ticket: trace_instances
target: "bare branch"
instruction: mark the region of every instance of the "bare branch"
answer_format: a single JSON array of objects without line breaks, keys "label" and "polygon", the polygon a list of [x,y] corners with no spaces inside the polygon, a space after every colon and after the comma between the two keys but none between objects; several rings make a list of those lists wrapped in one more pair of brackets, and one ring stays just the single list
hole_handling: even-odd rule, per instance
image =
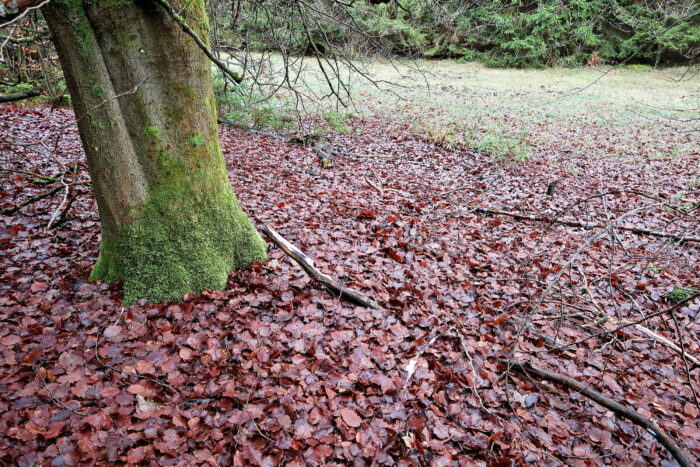
[{"label": "bare branch", "polygon": [[242,78],[239,74],[232,71],[227,67],[225,63],[216,57],[195,31],[191,29],[184,19],[172,8],[167,0],[155,0],[158,4],[162,6],[165,10],[175,21],[183,31],[191,37],[210,60],[214,63],[227,75],[237,83],[242,83]]},{"label": "bare branch", "polygon": [[561,385],[574,390],[584,396],[609,409],[618,415],[629,420],[648,431],[666,448],[681,466],[689,467],[694,465],[675,441],[657,424],[648,418],[641,415],[635,410],[609,398],[601,393],[570,377],[533,366],[529,361],[524,362],[502,361],[507,367],[528,375],[534,375],[541,379]]}]

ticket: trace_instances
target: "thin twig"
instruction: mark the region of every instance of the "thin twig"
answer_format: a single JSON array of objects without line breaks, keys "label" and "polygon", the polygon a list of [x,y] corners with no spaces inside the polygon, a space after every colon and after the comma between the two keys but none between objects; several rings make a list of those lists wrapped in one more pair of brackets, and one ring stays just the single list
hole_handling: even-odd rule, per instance
[{"label": "thin twig", "polygon": [[50,229],[56,218],[61,211],[67,200],[70,190],[69,185],[65,183],[63,176],[60,181],[65,188],[65,193],[63,199],[59,205],[54,211],[46,228],[46,232]]},{"label": "thin twig", "polygon": [[133,373],[115,367],[107,363],[103,362],[100,358],[98,354],[98,347],[100,334],[104,331],[102,329],[97,333],[96,340],[94,350],[94,354],[95,358],[101,366],[121,373],[139,379],[144,379],[150,381],[163,387],[171,390],[174,392],[180,392],[169,384],[161,381],[157,379],[146,376]]},{"label": "thin twig", "polygon": [[552,349],[543,350],[543,352],[548,352],[552,350],[563,350],[568,348],[585,342],[591,339],[611,334],[615,334],[622,330],[622,329],[642,323],[654,317],[670,313],[677,309],[679,309],[699,297],[700,297],[700,292],[687,298],[667,309],[657,311],[644,316],[644,317],[635,321],[629,321],[621,324],[613,330],[604,331],[590,335],[572,343],[563,345]]},{"label": "thin twig", "polygon": [[[517,219],[535,221],[560,224],[587,229],[600,228],[605,228],[606,224],[595,222],[590,222],[571,220],[553,218],[546,216],[542,216],[531,214],[524,214],[478,206],[472,209],[479,213],[500,215],[512,217]],[[620,226],[615,226],[615,229],[629,232],[641,235],[646,235],[664,238],[670,238],[682,242],[689,242],[700,243],[700,237],[686,236],[645,228],[624,225]]]},{"label": "thin twig", "polygon": [[377,191],[382,195],[383,195],[383,189],[378,185],[367,177],[365,177],[365,180],[370,186],[371,187]]},{"label": "thin twig", "polygon": [[[18,2],[16,1],[10,1],[6,3],[5,1],[0,2],[0,18],[13,17],[8,21],[0,24],[0,28],[6,27],[22,18],[32,11],[41,8],[47,4],[52,0],[44,0],[43,2],[40,0],[30,0],[25,2],[29,4],[29,6],[24,6],[23,11],[12,12],[6,7],[11,6],[17,6]],[[18,16],[11,17],[16,14]]]},{"label": "thin twig", "polygon": [[[700,409],[700,402],[694,384],[693,384],[690,372],[690,368],[687,361],[687,357],[683,343],[682,330],[679,322],[677,318],[673,312],[671,312],[671,317],[674,322],[677,332],[679,336],[681,355],[684,364],[687,380],[693,395],[696,406]],[[696,364],[698,360],[694,359]]]},{"label": "thin twig", "polygon": [[0,214],[5,215],[13,214],[22,208],[33,203],[45,198],[52,196],[59,191],[64,187],[60,186],[56,187],[48,192],[37,195],[15,206],[0,211]]},{"label": "thin twig", "polygon": [[242,83],[242,77],[237,73],[230,70],[223,61],[216,57],[195,31],[191,29],[186,22],[170,5],[168,1],[164,0],[156,0],[157,3],[163,7],[166,11],[175,21],[181,29],[193,39],[198,46],[212,62],[216,64],[219,69],[233,79],[237,83]]},{"label": "thin twig", "polygon": [[52,401],[56,403],[64,408],[77,415],[83,417],[88,416],[88,414],[77,411],[69,407],[64,403],[56,398],[46,383],[45,379],[43,377],[40,372],[41,368],[34,367],[36,373],[42,381],[44,388],[47,392]]}]

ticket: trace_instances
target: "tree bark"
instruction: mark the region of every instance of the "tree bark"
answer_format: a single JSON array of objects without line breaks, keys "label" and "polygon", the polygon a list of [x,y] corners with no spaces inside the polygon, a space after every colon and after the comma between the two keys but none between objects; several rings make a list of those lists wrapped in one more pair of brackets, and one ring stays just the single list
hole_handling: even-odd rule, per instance
[{"label": "tree bark", "polygon": [[[124,303],[128,305],[142,298],[155,302],[181,300],[184,294],[224,288],[230,271],[266,259],[266,245],[240,207],[229,180],[219,143],[210,62],[197,45],[161,7],[152,2],[136,0],[55,0],[44,8],[44,15],[53,35],[74,107],[100,214],[102,233],[99,258],[89,278],[111,282],[123,280]],[[208,26],[203,0],[178,0],[172,4],[192,29],[208,43]]]}]

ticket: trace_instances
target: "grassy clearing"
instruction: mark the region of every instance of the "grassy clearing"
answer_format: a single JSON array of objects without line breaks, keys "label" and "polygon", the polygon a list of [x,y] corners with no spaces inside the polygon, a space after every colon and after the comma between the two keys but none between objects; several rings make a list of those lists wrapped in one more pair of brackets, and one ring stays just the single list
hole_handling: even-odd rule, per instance
[{"label": "grassy clearing", "polygon": [[697,155],[698,122],[688,121],[700,117],[700,77],[679,80],[686,69],[651,70],[619,69],[602,76],[602,71],[590,68],[530,70],[489,69],[477,64],[443,61],[420,63],[426,70],[395,69],[388,63],[373,64],[377,76],[410,87],[402,89],[400,96],[374,89],[367,84],[356,83],[355,105],[371,116],[395,119],[439,143],[456,147],[469,147],[493,154],[496,158],[511,157],[518,159],[529,157],[534,151],[553,150],[566,153],[613,156],[622,159],[677,157]]},{"label": "grassy clearing", "polygon": [[[697,156],[700,109],[700,77],[684,68],[654,70],[644,67],[618,68],[604,74],[606,68],[549,69],[535,70],[490,69],[478,64],[449,61],[420,61],[409,65],[377,61],[366,67],[373,79],[391,82],[397,85],[378,88],[366,80],[356,77],[352,81],[353,107],[345,111],[323,101],[305,108],[313,115],[325,117],[333,129],[347,130],[343,118],[349,114],[365,118],[382,118],[392,120],[446,147],[468,147],[492,154],[495,159],[524,159],[542,151],[568,154],[612,157],[633,161],[671,157],[678,158]],[[322,76],[309,60],[304,76],[309,90],[318,94],[327,91]],[[277,100],[278,108],[289,110],[291,102],[283,96]]]}]

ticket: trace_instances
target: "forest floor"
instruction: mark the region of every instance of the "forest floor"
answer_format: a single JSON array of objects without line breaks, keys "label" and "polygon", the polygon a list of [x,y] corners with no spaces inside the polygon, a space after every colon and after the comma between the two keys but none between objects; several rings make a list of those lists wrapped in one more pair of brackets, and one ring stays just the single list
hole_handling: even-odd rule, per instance
[{"label": "forest floor", "polygon": [[[184,303],[120,305],[120,284],[89,283],[86,279],[97,258],[100,230],[96,204],[84,181],[89,179],[71,110],[1,106],[2,166],[19,172],[1,172],[0,208],[5,209],[58,187],[52,195],[0,218],[0,462],[23,465],[78,465],[151,462],[162,465],[395,464],[401,465],[618,464],[671,464],[669,453],[649,433],[574,391],[508,370],[502,360],[525,361],[572,377],[655,420],[695,462],[700,462],[700,421],[697,397],[700,368],[690,359],[700,357],[700,299],[672,308],[700,287],[700,244],[632,233],[617,227],[643,227],[685,236],[700,236],[697,146],[679,157],[639,153],[622,163],[616,153],[592,158],[550,146],[519,162],[495,162],[491,154],[447,149],[393,119],[348,119],[346,134],[330,134],[328,144],[343,154],[330,169],[321,167],[313,147],[292,146],[271,138],[222,127],[221,142],[231,179],[242,205],[257,226],[269,224],[313,258],[320,269],[380,302],[382,310],[360,308],[322,289],[273,244],[267,262],[233,273],[225,290],[185,297]],[[587,229],[483,213],[477,207],[600,223],[602,228]],[[635,321],[682,347],[681,355],[635,326],[619,327]],[[64,204],[65,185],[27,172],[53,177],[75,163],[78,169],[62,179],[70,188]]]}]

